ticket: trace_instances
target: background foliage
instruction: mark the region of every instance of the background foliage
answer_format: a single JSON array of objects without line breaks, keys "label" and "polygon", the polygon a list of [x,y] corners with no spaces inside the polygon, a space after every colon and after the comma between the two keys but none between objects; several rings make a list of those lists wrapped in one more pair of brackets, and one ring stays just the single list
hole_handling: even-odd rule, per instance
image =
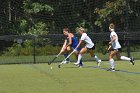
[{"label": "background foliage", "polygon": [[[139,31],[140,23],[139,18],[140,20],[139,14],[140,16],[140,1],[138,0],[0,0],[1,5],[0,8],[0,35],[31,35],[35,36],[51,34],[62,34],[62,29],[65,27],[69,27],[73,33],[75,33],[75,29],[80,26],[82,26],[88,29],[88,33],[90,33],[97,32],[95,33],[101,32],[103,33],[108,31],[108,24],[112,22],[116,24],[116,30],[125,32],[126,31],[130,31],[132,32]],[[22,43],[25,43],[19,47],[19,45],[12,41],[6,41],[6,44],[1,45],[1,51],[6,50],[4,51],[9,51],[9,54],[17,55],[21,54],[26,55],[31,55],[32,48],[33,44],[33,40],[29,40]],[[39,39],[38,38],[37,43],[42,46],[37,47],[43,48],[39,51],[43,51],[46,46],[46,45],[42,45],[43,40],[44,39]],[[28,53],[22,53],[22,51],[26,51]],[[99,49],[96,50],[100,50],[100,47]],[[3,41],[0,42],[3,43]],[[7,47],[8,44],[8,49]],[[16,53],[18,54],[13,54]]]}]

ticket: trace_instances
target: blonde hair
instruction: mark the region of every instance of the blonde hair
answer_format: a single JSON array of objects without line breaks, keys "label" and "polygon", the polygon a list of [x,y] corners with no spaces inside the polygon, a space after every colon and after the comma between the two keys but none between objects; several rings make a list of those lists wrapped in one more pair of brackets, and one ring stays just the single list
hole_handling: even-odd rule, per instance
[{"label": "blonde hair", "polygon": [[80,27],[76,30],[79,31],[86,32],[86,29],[82,27]]}]

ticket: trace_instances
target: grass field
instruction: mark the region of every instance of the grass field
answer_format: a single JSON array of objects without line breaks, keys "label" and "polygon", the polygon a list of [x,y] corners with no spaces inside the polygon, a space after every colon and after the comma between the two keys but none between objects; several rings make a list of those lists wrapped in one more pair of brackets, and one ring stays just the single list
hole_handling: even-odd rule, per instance
[{"label": "grass field", "polygon": [[[9,65],[0,65],[0,93],[140,93],[140,62],[136,60],[136,64],[134,66],[129,63],[130,62],[124,61],[117,61],[116,65],[116,69],[120,70],[119,71],[111,72],[106,71],[106,69],[109,65],[107,61],[103,61],[102,66],[99,68],[96,67],[96,63],[94,62],[85,62],[83,68],[78,68],[73,65],[73,63],[63,65],[61,68],[57,68],[58,63],[55,63],[49,66],[50,65],[44,64],[29,64]],[[51,68],[52,65],[52,70]]]},{"label": "grass field", "polygon": [[[29,63],[34,63],[34,58],[34,56],[32,55],[28,56],[0,56],[0,64],[14,64]],[[49,55],[45,56],[41,55],[43,56],[35,56],[35,57],[36,62],[35,63],[45,63],[48,62],[53,59],[56,55]],[[96,54],[100,59],[104,60],[108,60],[108,54],[104,55],[101,53],[96,53]],[[131,52],[131,57],[132,55],[135,59],[140,60],[140,56],[139,58],[140,52]],[[84,54],[83,59],[84,61],[95,60],[93,58],[88,55],[90,54]],[[62,61],[64,59],[64,55],[61,55],[54,61],[58,62]],[[70,57],[70,61],[76,61],[75,58],[75,56],[73,55],[71,56]],[[127,53],[126,52],[122,52],[121,55],[126,56],[127,56]]]}]

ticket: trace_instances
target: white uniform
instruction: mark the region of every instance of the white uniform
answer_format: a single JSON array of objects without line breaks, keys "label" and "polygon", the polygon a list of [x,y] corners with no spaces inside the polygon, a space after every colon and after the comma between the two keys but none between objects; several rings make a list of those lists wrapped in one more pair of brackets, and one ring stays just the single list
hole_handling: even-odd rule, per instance
[{"label": "white uniform", "polygon": [[112,38],[112,36],[116,36],[116,40],[112,42],[112,45],[113,49],[117,49],[121,48],[121,46],[118,40],[118,34],[117,36],[116,32],[112,31],[110,34],[110,39],[112,40],[111,36]]},{"label": "white uniform", "polygon": [[80,40],[81,40],[85,41],[87,49],[88,48],[92,48],[94,45],[94,43],[92,41],[89,37],[89,35],[88,37],[86,33],[83,33]]}]

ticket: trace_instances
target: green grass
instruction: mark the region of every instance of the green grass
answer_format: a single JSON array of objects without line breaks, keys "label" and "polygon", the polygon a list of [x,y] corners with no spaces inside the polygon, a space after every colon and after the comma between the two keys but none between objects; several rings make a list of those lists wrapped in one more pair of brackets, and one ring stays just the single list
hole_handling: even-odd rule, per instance
[{"label": "green grass", "polygon": [[[140,83],[140,62],[136,60],[136,65],[132,66],[129,62],[125,61],[117,61],[116,65],[116,69],[119,69],[120,71],[113,72],[109,72],[104,69],[109,66],[108,62],[104,61],[103,62],[101,68],[101,69],[96,67],[96,63],[90,62],[85,62],[84,65],[86,65],[82,68],[78,68],[73,65],[73,63],[62,65],[61,69],[57,67],[58,63],[56,63],[49,66],[46,64],[30,64],[10,65],[0,65],[0,93],[139,93]],[[52,66],[53,69],[50,69],[51,67]]]},{"label": "green grass", "polygon": [[[10,64],[14,63],[18,64],[19,63],[34,63],[34,56],[33,55],[31,56],[0,56],[0,64],[6,64],[10,63]],[[41,63],[45,62],[45,63],[50,61],[56,56],[54,55],[49,55],[45,56],[35,56],[36,62],[37,63]],[[96,53],[96,54],[100,59],[104,60],[108,60],[108,53],[105,55],[104,55],[101,53]],[[89,54],[84,54],[83,59],[85,61],[94,60],[92,56],[91,58]],[[140,59],[139,57],[140,53],[140,52],[131,52],[131,55],[136,59]],[[61,54],[55,61],[55,62],[59,62],[63,60],[64,58],[63,54],[62,56]],[[70,56],[70,61],[76,61],[75,56],[73,55]],[[122,54],[120,55],[127,56],[127,53],[120,53]]]},{"label": "green grass", "polygon": [[[10,63],[18,63],[16,64],[21,63],[34,63],[34,56],[33,55],[31,56],[0,56],[0,64],[4,64],[8,63],[12,64]],[[56,55],[48,55],[46,56],[35,56],[36,63],[48,62],[52,60],[55,56]],[[108,58],[108,54],[104,55],[100,53],[97,53],[98,56],[103,60],[107,60]],[[93,57],[89,57],[91,56],[88,54],[84,54],[83,59],[84,60],[93,60]],[[58,62],[63,60],[64,59],[64,55],[61,55],[54,61]],[[76,61],[75,57],[73,54],[71,57],[70,55],[70,60],[73,61],[73,60]],[[125,54],[126,56],[126,53]]]}]

